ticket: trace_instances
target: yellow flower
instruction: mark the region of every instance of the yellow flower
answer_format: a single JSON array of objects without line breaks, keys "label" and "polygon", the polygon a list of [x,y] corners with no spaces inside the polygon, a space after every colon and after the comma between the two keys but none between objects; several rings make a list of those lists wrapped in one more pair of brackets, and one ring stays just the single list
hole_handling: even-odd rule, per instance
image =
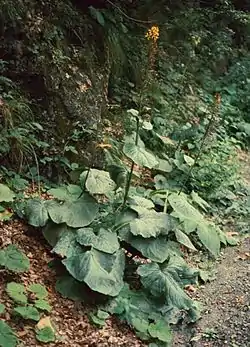
[{"label": "yellow flower", "polygon": [[151,41],[156,42],[158,40],[159,36],[159,27],[155,25],[151,27],[147,32],[145,36],[148,40],[153,40]]}]

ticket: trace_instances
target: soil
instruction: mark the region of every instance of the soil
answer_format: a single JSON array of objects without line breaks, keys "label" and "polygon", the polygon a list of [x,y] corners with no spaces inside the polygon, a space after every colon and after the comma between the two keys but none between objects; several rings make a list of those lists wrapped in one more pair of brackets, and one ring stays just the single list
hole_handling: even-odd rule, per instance
[{"label": "soil", "polygon": [[198,289],[194,298],[203,304],[204,310],[202,317],[194,326],[186,326],[177,332],[173,346],[176,347],[218,347],[226,346],[233,347],[250,347],[250,237],[246,237],[238,247],[227,248],[224,252],[217,267],[217,272],[216,279],[212,282]]}]

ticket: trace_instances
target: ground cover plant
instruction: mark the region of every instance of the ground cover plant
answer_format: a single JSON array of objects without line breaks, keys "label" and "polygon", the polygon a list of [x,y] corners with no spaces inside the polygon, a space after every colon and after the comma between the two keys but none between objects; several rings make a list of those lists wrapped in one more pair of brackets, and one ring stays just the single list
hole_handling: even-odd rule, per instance
[{"label": "ground cover plant", "polygon": [[[191,297],[189,290],[211,278],[210,273],[195,264],[194,259],[218,260],[223,247],[237,245],[238,238],[226,228],[238,222],[240,232],[248,233],[249,188],[240,178],[239,153],[249,145],[249,119],[247,106],[249,102],[249,16],[230,1],[213,2],[210,6],[202,2],[196,4],[166,1],[140,1],[130,4],[107,1],[81,5],[76,2],[61,0],[57,3],[46,1],[39,5],[31,0],[29,10],[24,0],[16,9],[12,1],[1,0],[3,10],[1,33],[4,38],[3,48],[6,52],[6,60],[0,60],[0,134],[3,144],[0,150],[0,223],[10,223],[18,218],[29,224],[31,230],[35,230],[37,242],[41,242],[41,233],[49,245],[58,275],[56,290],[64,297],[91,305],[89,320],[101,329],[113,315],[131,327],[141,340],[153,347],[171,346],[173,342],[172,327],[181,322],[195,323],[202,315],[202,306]],[[11,320],[34,320],[32,327],[38,343],[51,343],[57,338],[55,330],[48,317],[52,310],[46,288],[39,283],[22,283],[14,276],[29,271],[29,258],[8,241],[0,250],[0,267],[4,274],[10,273],[12,278],[5,283],[5,293],[11,302]],[[19,340],[12,329],[2,317],[0,323],[0,346],[16,346]],[[0,315],[4,314],[5,306],[0,304]]]}]

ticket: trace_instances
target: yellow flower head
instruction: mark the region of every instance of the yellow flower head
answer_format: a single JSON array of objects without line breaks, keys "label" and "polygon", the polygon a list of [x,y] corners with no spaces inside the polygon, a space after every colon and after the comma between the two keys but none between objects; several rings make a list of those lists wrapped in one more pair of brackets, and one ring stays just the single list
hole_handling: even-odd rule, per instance
[{"label": "yellow flower head", "polygon": [[147,32],[145,36],[148,40],[153,40],[151,41],[156,42],[158,40],[159,36],[159,27],[155,25],[151,27]]}]

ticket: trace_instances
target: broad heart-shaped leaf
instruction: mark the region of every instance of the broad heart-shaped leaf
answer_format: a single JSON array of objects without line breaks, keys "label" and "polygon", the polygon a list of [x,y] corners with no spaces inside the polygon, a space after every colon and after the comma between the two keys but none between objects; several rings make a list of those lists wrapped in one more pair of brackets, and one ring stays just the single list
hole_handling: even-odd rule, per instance
[{"label": "broad heart-shaped leaf", "polygon": [[183,222],[184,229],[188,235],[189,234],[196,229],[198,224],[201,223],[205,222],[205,221],[201,213],[196,209],[188,202],[185,194],[180,194],[174,193],[170,195],[169,194],[168,200],[174,212],[173,211],[172,215],[177,218],[182,222]]},{"label": "broad heart-shaped leaf", "polygon": [[[171,231],[173,227],[173,218],[165,213],[147,210],[143,211],[139,214],[139,218],[138,218],[130,222],[130,230],[133,235],[139,235],[145,238],[156,237],[161,234],[167,235],[169,231]],[[132,205],[131,208],[136,209]]]},{"label": "broad heart-shaped leaf", "polygon": [[29,224],[35,227],[44,227],[47,222],[49,218],[47,208],[47,201],[39,200],[41,199],[35,198],[37,199],[32,199],[28,200],[28,201],[25,208],[25,214],[28,220]]},{"label": "broad heart-shaped leaf", "polygon": [[148,328],[148,331],[150,335],[154,338],[160,339],[159,340],[167,343],[171,343],[172,339],[172,333],[170,328],[168,324],[164,320],[160,320],[155,323],[151,323]]},{"label": "broad heart-shaped leaf", "polygon": [[133,195],[129,195],[129,202],[131,205],[135,205],[148,209],[153,209],[155,207],[154,203],[150,200],[140,196]]},{"label": "broad heart-shaped leaf", "polygon": [[93,250],[63,260],[63,264],[64,264],[71,275],[79,281],[84,282],[93,290],[101,293],[106,295],[115,296],[118,294],[123,286],[123,275],[125,264],[125,256],[123,251],[119,250],[115,253],[111,255],[92,249]]},{"label": "broad heart-shaped leaf", "polygon": [[25,293],[25,287],[22,285],[18,283],[14,282],[11,282],[7,284],[6,290],[9,296],[16,302],[22,304],[26,304],[27,302],[27,297]]},{"label": "broad heart-shaped leaf", "polygon": [[77,236],[76,240],[82,245],[87,246],[91,246],[96,249],[103,252],[107,253],[112,254],[117,251],[120,247],[120,246],[117,235],[115,232],[101,228],[97,234],[95,234],[92,228],[82,228],[77,230]]},{"label": "broad heart-shaped leaf", "polygon": [[52,195],[57,199],[63,201],[69,200],[74,201],[78,199],[82,193],[82,190],[80,186],[76,185],[69,184],[69,185],[62,186],[57,188],[53,188],[48,191],[48,193]]},{"label": "broad heart-shaped leaf", "polygon": [[123,151],[125,155],[138,165],[142,167],[146,167],[150,169],[154,167],[158,164],[158,162],[155,156],[146,150],[144,148],[129,142],[124,144]]},{"label": "broad heart-shaped leaf", "polygon": [[140,251],[144,257],[148,258],[153,261],[157,262],[162,263],[172,255],[180,255],[181,257],[181,253],[178,248],[178,244],[174,242],[168,240],[167,236],[159,236],[156,238],[151,237],[149,238],[144,238],[140,236],[135,236],[130,233],[126,228],[122,228],[119,232],[119,236],[121,240],[125,241],[133,247]]},{"label": "broad heart-shaped leaf", "polygon": [[48,201],[48,211],[49,215],[53,222],[58,224],[65,223],[69,226],[75,228],[80,228],[89,225],[95,218],[98,212],[98,205],[95,199],[88,194],[89,193],[84,193],[80,198],[75,201],[67,201],[61,204],[57,202],[53,201]]},{"label": "broad heart-shaped leaf", "polygon": [[220,245],[220,237],[217,231],[215,226],[214,226],[204,219],[201,213],[188,203],[184,194],[171,194],[168,199],[174,211],[172,215],[180,219],[183,224],[184,229],[187,234],[192,232],[196,230],[199,238],[203,245],[215,256],[219,255]]},{"label": "broad heart-shaped leaf", "polygon": [[5,185],[0,183],[0,202],[11,202],[14,200],[15,194],[8,188],[9,187]]},{"label": "broad heart-shaped leaf", "polygon": [[62,257],[70,257],[78,254],[83,252],[83,248],[81,247],[77,241],[77,234],[75,229],[67,227],[69,228],[62,230],[62,231],[59,236],[58,240],[55,246],[52,251],[52,252],[56,253]]},{"label": "broad heart-shaped leaf", "polygon": [[175,232],[176,239],[179,243],[192,250],[197,251],[195,247],[192,243],[188,236],[180,230],[178,229],[176,229]]},{"label": "broad heart-shaped leaf", "polygon": [[199,224],[197,228],[197,234],[199,238],[202,243],[215,257],[219,255],[220,249],[220,237],[216,229],[216,227],[211,224],[205,223],[203,224]]},{"label": "broad heart-shaped leaf", "polygon": [[7,324],[2,320],[0,320],[0,346],[3,347],[16,347],[18,343],[18,340],[14,332],[8,324]]},{"label": "broad heart-shaped leaf", "polygon": [[116,186],[116,184],[111,178],[109,172],[101,170],[94,169],[90,169],[89,172],[85,171],[81,174],[80,179],[84,184],[85,181],[85,186],[88,191],[92,194],[104,194],[104,195],[110,192],[111,191],[115,190]]},{"label": "broad heart-shaped leaf", "polygon": [[26,255],[19,250],[15,245],[8,245],[5,249],[1,250],[0,251],[0,266],[5,266],[8,270],[16,272],[24,272],[28,270],[29,270],[30,263],[29,260]]},{"label": "broad heart-shaped leaf", "polygon": [[38,310],[35,307],[31,306],[19,306],[14,308],[14,312],[18,314],[24,318],[24,319],[28,319],[32,320],[37,321],[40,319],[40,315]]},{"label": "broad heart-shaped leaf", "polygon": [[180,309],[190,309],[192,306],[192,301],[185,293],[182,288],[182,284],[184,279],[189,277],[196,276],[196,272],[192,271],[187,266],[183,260],[178,257],[173,256],[166,262],[160,265],[156,263],[152,263],[144,265],[139,266],[137,272],[141,277],[141,281],[143,285],[153,296],[165,299],[168,304],[178,307]]}]

